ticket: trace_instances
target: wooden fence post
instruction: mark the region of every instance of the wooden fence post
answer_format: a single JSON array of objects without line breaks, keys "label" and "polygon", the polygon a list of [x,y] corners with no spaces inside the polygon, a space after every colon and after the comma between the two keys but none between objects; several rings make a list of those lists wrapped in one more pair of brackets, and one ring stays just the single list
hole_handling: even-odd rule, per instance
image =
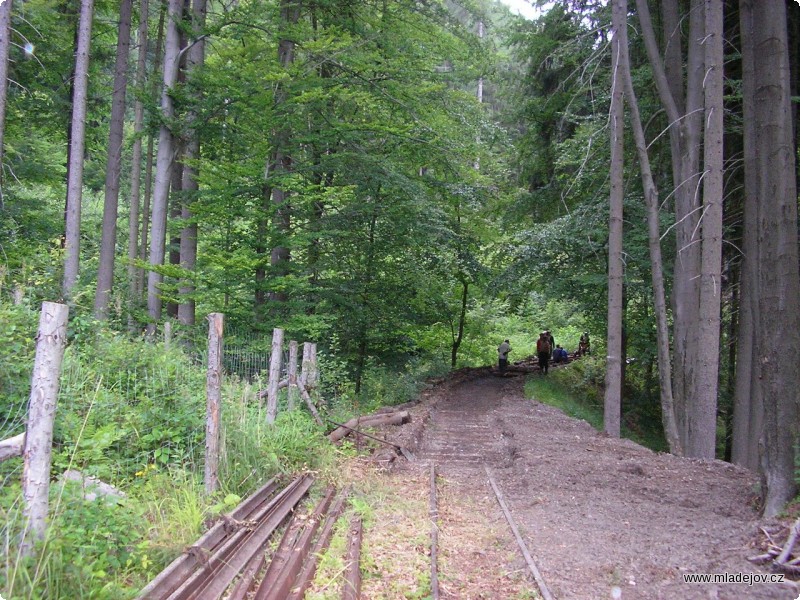
[{"label": "wooden fence post", "polygon": [[282,358],[282,348],[284,331],[276,327],[273,331],[269,372],[266,421],[271,424],[275,422],[277,415],[278,395],[281,372]]},{"label": "wooden fence post", "polygon": [[317,389],[319,382],[319,370],[317,360],[317,344],[312,342],[310,352],[310,369],[309,378],[307,382],[308,387],[312,389]]},{"label": "wooden fence post", "polygon": [[65,304],[43,302],[40,317],[31,387],[28,417],[23,455],[24,462],[22,483],[26,527],[21,546],[21,554],[31,555],[33,542],[44,539],[46,531],[53,431],[61,367],[66,341],[66,334],[69,309]]},{"label": "wooden fence post", "polygon": [[221,394],[221,381],[223,342],[223,327],[224,315],[220,313],[212,313],[208,315],[209,324],[208,345],[207,398],[206,439],[205,475],[205,492],[209,495],[215,492],[218,486],[219,442]]},{"label": "wooden fence post", "polygon": [[312,368],[311,364],[312,362],[312,347],[314,345],[310,342],[304,342],[303,346],[302,361],[302,368],[300,378],[300,385],[302,389],[307,389],[309,385],[309,378]]},{"label": "wooden fence post", "polygon": [[298,385],[297,369],[298,365],[298,342],[294,340],[290,340],[289,345],[289,363],[287,380],[288,378],[288,410],[294,410],[298,394],[297,384]]}]

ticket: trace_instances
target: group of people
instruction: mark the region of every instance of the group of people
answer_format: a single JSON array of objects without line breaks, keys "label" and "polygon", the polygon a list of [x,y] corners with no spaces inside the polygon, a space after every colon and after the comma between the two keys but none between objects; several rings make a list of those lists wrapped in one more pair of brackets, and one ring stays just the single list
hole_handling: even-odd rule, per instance
[{"label": "group of people", "polygon": [[[569,353],[560,345],[556,345],[553,334],[548,330],[541,332],[536,344],[536,350],[539,368],[543,374],[547,374],[551,360],[555,363],[564,363],[569,362]],[[505,374],[508,363],[508,355],[512,350],[509,340],[505,339],[497,348],[498,354],[498,367],[501,375]],[[576,356],[582,356],[590,352],[589,333],[585,332],[580,339]]]}]

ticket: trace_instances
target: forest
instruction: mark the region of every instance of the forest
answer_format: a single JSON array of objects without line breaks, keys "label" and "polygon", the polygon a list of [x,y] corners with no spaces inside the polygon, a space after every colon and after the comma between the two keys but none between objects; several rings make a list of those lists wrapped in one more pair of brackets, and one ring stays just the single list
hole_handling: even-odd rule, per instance
[{"label": "forest", "polygon": [[221,512],[268,476],[302,467],[333,468],[335,451],[320,448],[319,429],[304,410],[282,411],[274,428],[263,428],[259,368],[229,367],[223,386],[226,436],[219,497],[201,494],[206,315],[224,313],[226,355],[268,355],[273,328],[320,345],[320,402],[336,420],[413,398],[427,377],[497,361],[496,345],[509,338],[515,360],[534,354],[538,332],[548,328],[570,353],[588,331],[593,345],[581,385],[603,411],[605,432],[654,431],[653,448],[682,456],[729,461],[760,473],[762,513],[777,515],[796,497],[800,371],[800,264],[798,257],[798,76],[800,72],[800,5],[793,0],[565,0],[538,3],[539,17],[528,20],[493,0],[0,0],[0,440],[24,433],[39,310],[43,301],[65,303],[71,310],[54,437],[53,474],[75,467],[125,490],[135,501],[117,509],[62,499],[40,561],[17,556],[15,539],[21,534],[19,457],[0,463],[3,543],[0,588],[8,598],[129,598],[169,561],[183,519],[195,533],[208,510]]}]

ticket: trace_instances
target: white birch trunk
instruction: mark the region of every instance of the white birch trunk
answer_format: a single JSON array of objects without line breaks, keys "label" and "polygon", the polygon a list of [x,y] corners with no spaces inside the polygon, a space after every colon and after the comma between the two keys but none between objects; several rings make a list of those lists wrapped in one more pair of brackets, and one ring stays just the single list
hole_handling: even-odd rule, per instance
[{"label": "white birch trunk", "polygon": [[23,456],[24,461],[22,483],[26,528],[22,544],[22,554],[29,555],[35,542],[42,540],[46,534],[53,430],[55,417],[61,367],[66,341],[67,322],[69,309],[63,304],[44,302],[41,311],[32,379],[28,418]]},{"label": "white birch trunk", "polygon": [[218,473],[220,442],[221,386],[223,343],[223,331],[224,315],[220,313],[213,313],[208,316],[209,325],[208,344],[207,395],[206,439],[205,471],[204,476],[205,492],[208,496],[212,494],[218,489]]},{"label": "white birch trunk", "polygon": [[85,144],[85,124],[87,107],[89,59],[93,11],[93,0],[81,0],[78,40],[76,54],[71,125],[71,145],[68,172],[65,229],[65,257],[62,290],[65,297],[69,298],[77,281],[79,270],[81,210],[84,150]]}]

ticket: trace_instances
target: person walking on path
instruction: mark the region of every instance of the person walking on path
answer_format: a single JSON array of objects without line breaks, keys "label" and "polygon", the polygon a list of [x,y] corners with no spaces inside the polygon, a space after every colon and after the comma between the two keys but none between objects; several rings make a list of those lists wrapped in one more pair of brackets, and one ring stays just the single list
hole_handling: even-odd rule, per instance
[{"label": "person walking on path", "polygon": [[508,338],[499,345],[497,349],[498,353],[498,365],[500,374],[504,376],[508,361],[507,359],[508,353],[512,351]]},{"label": "person walking on path", "polygon": [[547,332],[541,332],[539,339],[537,341],[537,353],[540,370],[544,375],[548,374],[549,363],[552,350]]},{"label": "person walking on path", "polygon": [[545,330],[545,333],[548,339],[550,346],[551,351],[551,355],[550,358],[552,359],[554,358],[555,344],[554,337],[550,331],[551,330]]}]

